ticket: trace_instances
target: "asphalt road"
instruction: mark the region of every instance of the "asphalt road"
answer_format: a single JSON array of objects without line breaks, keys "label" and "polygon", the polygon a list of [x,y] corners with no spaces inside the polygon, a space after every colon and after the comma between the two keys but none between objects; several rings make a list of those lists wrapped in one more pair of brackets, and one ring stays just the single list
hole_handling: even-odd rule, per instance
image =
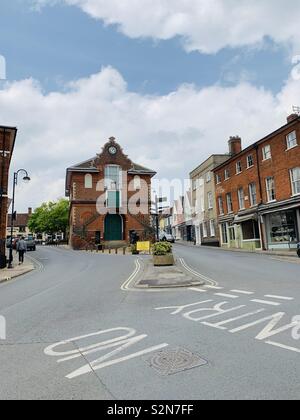
[{"label": "asphalt road", "polygon": [[207,286],[194,289],[180,289],[156,292],[121,290],[122,285],[132,285],[134,281],[126,283],[136,268],[135,257],[100,255],[54,248],[41,248],[33,255],[39,263],[38,270],[7,284],[0,285],[0,316],[6,317],[7,331],[6,340],[0,340],[0,399],[198,399],[300,399],[300,329],[293,317],[300,315],[300,264],[271,257],[176,246],[175,251],[188,267],[207,280]]}]

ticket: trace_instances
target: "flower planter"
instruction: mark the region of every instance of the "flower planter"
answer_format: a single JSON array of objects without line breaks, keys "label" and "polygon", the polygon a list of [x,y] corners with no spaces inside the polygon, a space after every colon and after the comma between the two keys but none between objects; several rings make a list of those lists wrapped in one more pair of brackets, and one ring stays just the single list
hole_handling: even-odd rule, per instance
[{"label": "flower planter", "polygon": [[175,260],[173,254],[169,254],[160,256],[154,255],[153,258],[154,266],[171,266],[175,265]]}]

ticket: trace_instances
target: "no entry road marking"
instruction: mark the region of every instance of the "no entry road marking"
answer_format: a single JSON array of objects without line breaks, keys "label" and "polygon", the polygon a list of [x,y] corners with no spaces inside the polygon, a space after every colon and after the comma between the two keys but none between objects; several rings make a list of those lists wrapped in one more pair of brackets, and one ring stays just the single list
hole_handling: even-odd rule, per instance
[{"label": "no entry road marking", "polygon": [[[107,353],[74,371],[67,375],[66,378],[73,379],[86,374],[117,364],[160,350],[168,346],[168,344],[164,343],[146,348],[137,352],[126,355],[122,357],[113,359],[113,357],[134,345],[135,345],[147,338],[147,334],[136,335],[136,331],[131,328],[118,327],[112,329],[102,330],[94,333],[73,338],[56,343],[46,348],[44,352],[47,356],[56,357],[58,358],[57,362],[60,363],[69,361],[78,358],[82,358],[86,361],[85,356],[98,353],[108,349],[115,349]],[[106,335],[110,338],[113,333],[119,334],[117,337],[104,340],[88,346],[78,348],[74,350],[62,351],[58,351],[57,348],[73,345],[83,340],[95,337]]]}]

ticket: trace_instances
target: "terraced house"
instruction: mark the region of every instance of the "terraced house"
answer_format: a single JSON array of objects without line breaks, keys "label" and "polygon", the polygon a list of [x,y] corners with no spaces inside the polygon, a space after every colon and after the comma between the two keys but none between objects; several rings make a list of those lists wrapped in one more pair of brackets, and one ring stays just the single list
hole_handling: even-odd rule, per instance
[{"label": "terraced house", "polygon": [[243,150],[240,137],[230,139],[235,145],[231,158],[215,168],[216,196],[221,245],[225,247],[252,249],[291,249],[295,248],[300,239],[300,117],[296,113],[288,117],[287,124]]},{"label": "terraced house", "polygon": [[89,245],[104,243],[112,245],[119,243],[128,243],[134,232],[141,239],[152,239],[153,231],[151,224],[151,179],[156,174],[154,171],[132,162],[112,136],[104,146],[101,153],[90,159],[67,169],[66,182],[66,196],[70,197],[71,206],[70,211],[70,243],[74,249],[81,249]]}]

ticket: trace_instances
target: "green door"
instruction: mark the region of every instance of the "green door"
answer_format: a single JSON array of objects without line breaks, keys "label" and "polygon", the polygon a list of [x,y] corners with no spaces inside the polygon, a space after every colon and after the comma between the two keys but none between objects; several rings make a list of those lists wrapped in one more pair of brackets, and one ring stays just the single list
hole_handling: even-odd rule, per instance
[{"label": "green door", "polygon": [[120,215],[110,215],[110,214],[106,216],[105,221],[105,240],[108,241],[119,241],[123,239],[122,236],[122,219]]}]

